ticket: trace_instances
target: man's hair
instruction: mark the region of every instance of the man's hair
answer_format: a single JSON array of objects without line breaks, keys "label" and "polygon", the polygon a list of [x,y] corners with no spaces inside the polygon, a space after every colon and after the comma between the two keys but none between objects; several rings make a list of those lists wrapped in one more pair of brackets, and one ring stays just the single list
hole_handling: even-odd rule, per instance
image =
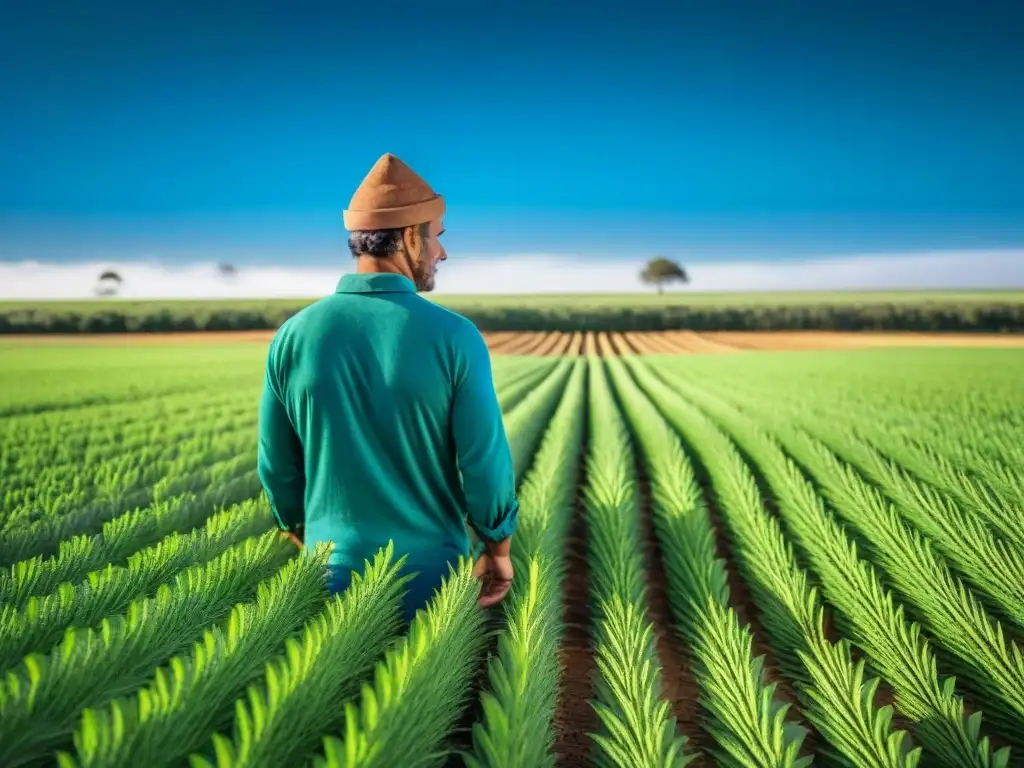
[{"label": "man's hair", "polygon": [[[352,256],[367,255],[377,258],[389,258],[399,251],[402,246],[402,234],[405,228],[397,228],[393,229],[367,230],[351,231],[348,242]],[[426,238],[429,234],[429,221],[418,225],[420,236]]]}]

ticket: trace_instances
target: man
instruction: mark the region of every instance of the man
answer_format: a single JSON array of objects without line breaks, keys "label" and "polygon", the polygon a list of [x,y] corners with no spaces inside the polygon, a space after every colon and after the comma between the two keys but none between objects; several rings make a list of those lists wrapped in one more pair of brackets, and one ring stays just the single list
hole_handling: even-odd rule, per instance
[{"label": "man", "polygon": [[342,276],[336,293],[310,305],[283,324],[270,344],[260,410],[258,472],[279,525],[301,545],[332,541],[329,588],[340,592],[378,549],[393,539],[397,555],[408,555],[406,572],[415,572],[405,603],[406,621],[427,603],[460,555],[469,555],[468,521],[485,546],[474,572],[481,580],[480,604],[486,607],[502,601],[514,574],[509,554],[518,512],[511,456],[494,387],[489,352],[480,333],[470,321],[417,295],[433,289],[437,265],[447,257],[439,238],[443,231],[444,199],[397,157],[385,153],[358,187],[344,216],[357,272]]}]

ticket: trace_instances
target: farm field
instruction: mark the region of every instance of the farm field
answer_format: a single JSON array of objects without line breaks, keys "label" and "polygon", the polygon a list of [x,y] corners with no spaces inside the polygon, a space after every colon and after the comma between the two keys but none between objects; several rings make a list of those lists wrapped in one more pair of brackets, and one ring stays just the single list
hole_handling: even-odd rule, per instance
[{"label": "farm field", "polygon": [[846,333],[812,331],[794,332],[719,332],[666,331],[662,332],[587,332],[573,333],[551,332],[495,332],[484,334],[493,355],[598,355],[604,357],[631,355],[729,354],[749,351],[821,350],[900,347],[995,347],[1024,348],[1024,334],[947,334],[854,332]]},{"label": "farm field", "polygon": [[770,354],[719,354],[720,347],[753,352],[748,334],[492,334],[494,376],[512,448],[521,505],[514,590],[498,610],[482,613],[467,563],[459,564],[433,602],[408,628],[399,625],[398,553],[382,551],[347,593],[328,599],[321,571],[327,552],[301,552],[276,532],[256,475],[256,413],[266,344],[208,338],[200,343],[94,345],[55,339],[0,344],[0,766],[502,766],[1008,766],[1024,764],[1024,352],[1013,348],[880,348],[819,350],[791,338]]},{"label": "farm field", "polygon": [[[573,356],[584,355],[615,356],[629,354],[653,355],[706,354],[727,354],[748,351],[824,350],[898,347],[979,347],[1024,348],[1024,334],[857,332],[846,333],[814,331],[788,332],[705,332],[683,331],[639,332],[513,332],[485,332],[485,337],[492,355]],[[270,343],[275,330],[252,331],[46,335],[18,335],[0,336],[0,349],[20,348],[82,346],[119,347],[201,345],[233,343]]]}]

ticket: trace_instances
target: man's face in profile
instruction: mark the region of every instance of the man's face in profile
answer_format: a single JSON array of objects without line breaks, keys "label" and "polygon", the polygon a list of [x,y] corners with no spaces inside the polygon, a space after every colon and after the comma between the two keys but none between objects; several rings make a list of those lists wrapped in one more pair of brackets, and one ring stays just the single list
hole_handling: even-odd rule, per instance
[{"label": "man's face in profile", "polygon": [[435,277],[439,262],[446,260],[447,254],[439,239],[444,232],[443,221],[439,219],[432,221],[421,227],[411,227],[407,236],[406,246],[408,250],[415,284],[418,292],[428,292],[433,290],[435,285]]}]

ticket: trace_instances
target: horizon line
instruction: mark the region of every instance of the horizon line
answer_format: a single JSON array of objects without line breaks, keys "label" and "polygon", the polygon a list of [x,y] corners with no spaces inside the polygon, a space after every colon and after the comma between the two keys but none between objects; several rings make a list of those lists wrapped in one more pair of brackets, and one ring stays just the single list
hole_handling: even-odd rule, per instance
[{"label": "horizon line", "polygon": [[[850,292],[986,292],[1024,289],[1024,249],[859,254],[850,257],[768,261],[681,262],[690,278],[686,284],[668,287],[672,295],[687,294]],[[308,299],[333,293],[341,277],[354,271],[354,264],[318,266],[261,265],[236,267],[233,273],[223,273],[215,260],[171,265],[152,260],[42,263],[38,261],[0,262],[0,300],[94,300],[102,272],[117,272],[117,300],[202,299]],[[655,287],[641,281],[640,274],[649,258],[596,261],[561,255],[537,253],[484,258],[455,257],[439,264],[434,296],[497,296],[655,294]]]}]

